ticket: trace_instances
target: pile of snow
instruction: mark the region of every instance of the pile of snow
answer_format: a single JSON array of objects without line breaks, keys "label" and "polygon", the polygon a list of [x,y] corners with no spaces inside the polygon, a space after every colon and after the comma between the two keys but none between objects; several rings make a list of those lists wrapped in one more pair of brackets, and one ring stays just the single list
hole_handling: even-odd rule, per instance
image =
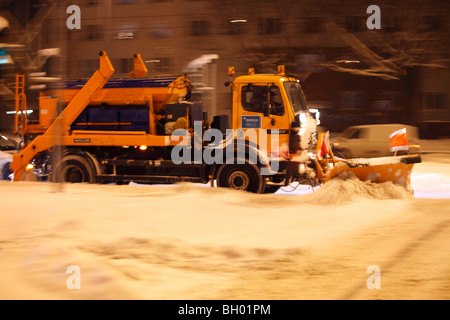
[{"label": "pile of snow", "polygon": [[405,200],[410,198],[413,196],[401,186],[395,185],[391,182],[377,183],[373,183],[369,181],[361,181],[352,172],[341,172],[336,178],[332,179],[312,193],[300,196],[302,202],[306,203],[326,205],[339,205],[348,202],[365,199],[375,199],[379,200],[394,199],[401,199]]}]

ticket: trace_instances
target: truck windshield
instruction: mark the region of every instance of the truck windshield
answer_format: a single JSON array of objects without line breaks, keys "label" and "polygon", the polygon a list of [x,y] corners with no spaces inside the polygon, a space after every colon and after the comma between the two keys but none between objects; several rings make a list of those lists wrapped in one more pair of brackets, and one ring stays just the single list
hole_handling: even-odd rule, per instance
[{"label": "truck windshield", "polygon": [[307,105],[304,93],[300,85],[300,83],[296,82],[289,81],[285,81],[284,84],[289,100],[289,101],[292,106],[294,110],[294,114],[302,111],[307,111]]}]

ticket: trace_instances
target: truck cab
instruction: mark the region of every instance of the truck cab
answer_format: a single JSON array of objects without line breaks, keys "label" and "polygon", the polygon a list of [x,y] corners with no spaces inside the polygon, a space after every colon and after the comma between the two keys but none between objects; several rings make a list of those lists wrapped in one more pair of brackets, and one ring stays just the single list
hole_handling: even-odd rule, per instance
[{"label": "truck cab", "polygon": [[[246,175],[240,171],[236,184],[232,179],[233,175],[227,173],[228,181],[222,179],[223,170],[228,169],[226,164],[220,167],[217,176],[218,186],[238,188],[245,183],[239,183],[239,175],[250,177],[249,171],[258,171],[258,175],[262,176],[262,186],[265,193],[271,193],[295,181],[309,183],[311,179],[309,164],[316,145],[316,128],[317,122],[309,112],[304,94],[298,79],[294,77],[285,75],[283,71],[276,74],[252,74],[236,77],[235,81],[228,83],[232,89],[232,118],[231,125],[235,140],[246,141],[248,152],[245,159],[248,171]],[[253,153],[258,153],[262,158],[267,157],[267,162],[251,161],[252,149],[258,149]],[[228,166],[230,170],[238,170],[238,166]],[[251,164],[256,164],[258,168],[249,169]],[[237,162],[240,156],[236,153]],[[257,191],[259,188],[250,188]],[[245,180],[252,182],[250,178]]]},{"label": "truck cab", "polygon": [[[316,141],[316,127],[317,121],[310,115],[302,88],[298,79],[280,74],[276,75],[262,74],[254,74],[237,77],[233,84],[233,113],[232,126],[234,130],[265,130],[268,136],[267,141],[272,141],[271,135],[278,134],[278,143],[274,146],[269,144],[266,150],[270,156],[291,160],[297,157],[301,152],[312,148]],[[258,141],[259,145],[265,141]]]}]

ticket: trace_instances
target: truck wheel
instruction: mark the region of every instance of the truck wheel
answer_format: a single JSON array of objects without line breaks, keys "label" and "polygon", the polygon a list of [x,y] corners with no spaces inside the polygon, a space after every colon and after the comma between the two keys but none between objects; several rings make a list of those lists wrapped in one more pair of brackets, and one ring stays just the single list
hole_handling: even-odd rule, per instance
[{"label": "truck wheel", "polygon": [[68,155],[63,157],[59,163],[55,167],[52,171],[52,175],[51,180],[54,182],[84,183],[95,183],[95,176],[94,169],[90,162],[85,158],[81,156],[75,155]]},{"label": "truck wheel", "polygon": [[10,167],[10,163],[6,163],[2,171],[1,178],[0,180],[11,180],[10,177],[10,176],[12,173],[12,171]]},{"label": "truck wheel", "polygon": [[220,187],[225,187],[237,190],[247,191],[255,193],[261,193],[264,189],[264,185],[262,177],[257,166],[248,164],[241,165],[225,165],[221,167],[218,173],[217,184]]}]

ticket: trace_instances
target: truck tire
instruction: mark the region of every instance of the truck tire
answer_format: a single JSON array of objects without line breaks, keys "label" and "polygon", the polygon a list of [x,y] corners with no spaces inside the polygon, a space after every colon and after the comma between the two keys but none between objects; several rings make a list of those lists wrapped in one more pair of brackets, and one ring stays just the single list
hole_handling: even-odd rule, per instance
[{"label": "truck tire", "polygon": [[258,167],[256,165],[244,164],[241,165],[237,164],[232,164],[230,165],[223,165],[219,170],[217,176],[217,183],[218,187],[224,187],[228,188],[256,193],[262,193],[264,189],[264,183]]},{"label": "truck tire", "polygon": [[2,170],[1,177],[0,181],[1,180],[11,180],[10,177],[10,176],[12,173],[12,171],[10,167],[10,163],[6,163]]},{"label": "truck tire", "polygon": [[81,183],[95,183],[95,172],[93,166],[88,159],[78,155],[65,155],[52,170],[51,177],[51,181],[56,182]]}]

